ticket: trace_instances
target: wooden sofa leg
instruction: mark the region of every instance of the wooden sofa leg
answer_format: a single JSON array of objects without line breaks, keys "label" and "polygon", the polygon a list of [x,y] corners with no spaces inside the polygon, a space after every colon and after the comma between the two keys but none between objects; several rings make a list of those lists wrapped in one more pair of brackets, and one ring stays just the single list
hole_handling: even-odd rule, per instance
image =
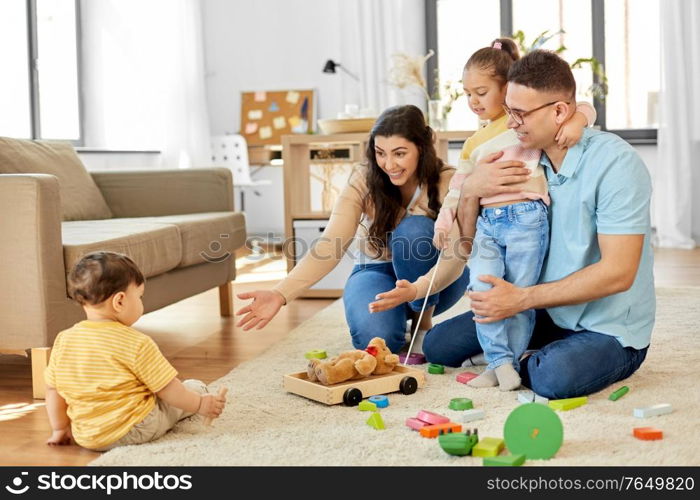
[{"label": "wooden sofa leg", "polygon": [[223,317],[231,317],[233,314],[233,287],[232,282],[227,282],[226,284],[219,286],[220,314]]},{"label": "wooden sofa leg", "polygon": [[51,349],[47,347],[41,348],[32,348],[31,351],[32,375],[33,397],[35,399],[45,399],[45,390],[44,373],[48,365]]}]

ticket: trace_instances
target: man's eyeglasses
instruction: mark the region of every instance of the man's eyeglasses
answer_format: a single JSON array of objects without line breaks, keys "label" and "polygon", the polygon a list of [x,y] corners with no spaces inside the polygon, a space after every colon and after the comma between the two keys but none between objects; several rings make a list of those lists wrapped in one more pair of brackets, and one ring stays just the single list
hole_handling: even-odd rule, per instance
[{"label": "man's eyeglasses", "polygon": [[527,111],[517,111],[510,109],[507,105],[503,104],[503,108],[507,115],[511,117],[518,125],[523,125],[525,117],[526,117],[532,113],[544,108],[555,104],[559,102],[564,102],[569,105],[569,102],[563,101],[554,101],[542,105],[534,109]]}]

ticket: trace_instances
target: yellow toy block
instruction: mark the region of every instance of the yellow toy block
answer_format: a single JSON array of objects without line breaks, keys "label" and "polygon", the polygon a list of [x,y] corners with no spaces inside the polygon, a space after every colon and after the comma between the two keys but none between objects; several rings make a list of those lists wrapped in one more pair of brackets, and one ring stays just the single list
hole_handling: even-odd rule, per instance
[{"label": "yellow toy block", "polygon": [[487,438],[481,438],[479,442],[472,448],[472,456],[487,457],[497,456],[504,448],[504,440],[499,438],[485,437]]},{"label": "yellow toy block", "polygon": [[563,399],[557,400],[553,400],[548,403],[549,407],[555,410],[564,411],[570,410],[584,405],[587,403],[587,397],[579,397],[575,398]]}]

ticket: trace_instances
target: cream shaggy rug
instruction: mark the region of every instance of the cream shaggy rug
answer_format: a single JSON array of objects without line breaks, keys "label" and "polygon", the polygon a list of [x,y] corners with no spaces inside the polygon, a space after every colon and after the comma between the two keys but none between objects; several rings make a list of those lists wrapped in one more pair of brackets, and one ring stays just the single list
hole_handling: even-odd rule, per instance
[{"label": "cream shaggy rug", "polygon": [[[464,370],[447,368],[445,375],[427,375],[427,386],[409,397],[398,393],[390,395],[390,407],[380,410],[387,430],[378,431],[365,424],[369,414],[343,405],[329,407],[282,391],[282,374],[304,370],[306,363],[303,354],[309,350],[323,348],[330,354],[351,348],[341,301],[337,301],[294,330],[283,340],[255,359],[241,365],[212,385],[213,390],[222,386],[229,387],[229,403],[222,417],[210,428],[204,428],[199,417],[184,421],[157,442],[113,450],[93,461],[91,465],[114,466],[246,465],[425,465],[481,466],[481,458],[450,456],[443,452],[435,439],[426,439],[405,427],[404,420],[423,408],[456,418],[458,413],[446,408],[453,397],[467,397],[486,412],[485,419],[466,425],[478,428],[480,436],[502,437],[504,421],[517,404],[515,392],[503,393],[495,389],[473,389],[455,381],[455,374]],[[564,444],[553,459],[546,461],[527,461],[532,465],[700,465],[700,439],[698,435],[698,416],[700,412],[700,288],[658,289],[658,307],[656,327],[647,359],[638,372],[623,383],[631,388],[628,394],[614,403],[607,399],[612,388],[590,396],[588,405],[566,412],[558,412],[564,426]],[[675,411],[670,414],[643,420],[632,417],[633,408],[671,402]],[[664,440],[644,442],[632,437],[632,427],[653,426],[663,430]],[[469,308],[466,298],[448,313],[453,315]]]}]

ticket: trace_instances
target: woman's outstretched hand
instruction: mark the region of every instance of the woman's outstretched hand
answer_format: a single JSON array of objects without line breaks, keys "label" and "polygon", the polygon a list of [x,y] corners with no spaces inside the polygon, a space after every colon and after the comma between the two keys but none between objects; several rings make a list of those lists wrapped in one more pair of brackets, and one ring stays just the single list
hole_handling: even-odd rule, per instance
[{"label": "woman's outstretched hand", "polygon": [[369,304],[369,312],[372,313],[380,312],[388,310],[410,301],[414,300],[417,294],[417,287],[407,280],[397,280],[395,289],[381,293],[376,296],[376,301]]},{"label": "woman's outstretched hand", "polygon": [[267,325],[285,303],[284,297],[278,292],[266,290],[259,290],[257,291],[237,294],[238,298],[244,300],[253,298],[253,302],[236,312],[236,316],[246,315],[235,325],[241,327],[246,331],[255,327],[259,330]]}]

